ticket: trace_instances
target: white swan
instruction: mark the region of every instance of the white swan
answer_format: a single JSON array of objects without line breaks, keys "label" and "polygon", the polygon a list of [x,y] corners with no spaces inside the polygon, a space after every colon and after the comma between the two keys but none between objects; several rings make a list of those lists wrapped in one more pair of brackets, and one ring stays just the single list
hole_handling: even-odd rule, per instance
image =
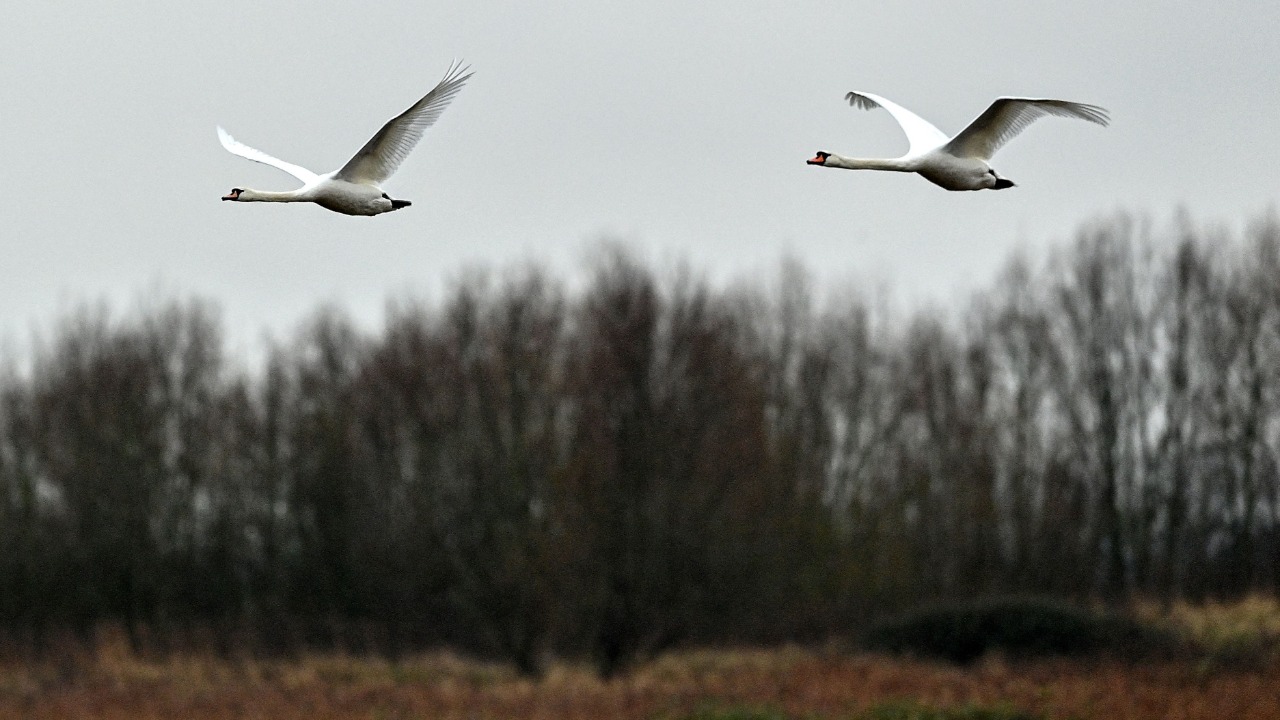
[{"label": "white swan", "polygon": [[850,92],[845,96],[851,105],[863,109],[882,107],[891,113],[909,139],[909,151],[899,158],[867,159],[846,157],[821,151],[806,163],[825,167],[913,172],[948,190],[1005,189],[1015,184],[997,174],[987,163],[997,150],[1040,116],[1049,115],[1078,118],[1106,126],[1109,121],[1108,111],[1098,106],[1060,100],[1005,97],[997,98],[989,108],[951,139],[924,119],[885,98],[866,92]]},{"label": "white swan", "polygon": [[217,132],[222,146],[233,154],[278,168],[301,181],[304,186],[294,191],[274,192],[235,188],[221,200],[245,202],[313,202],[329,210],[350,215],[377,215],[409,206],[411,201],[391,199],[380,187],[395,171],[421,138],[425,130],[435,122],[472,73],[456,62],[431,91],[403,113],[389,121],[340,169],[321,176],[299,166],[286,162],[238,142],[219,126]]}]

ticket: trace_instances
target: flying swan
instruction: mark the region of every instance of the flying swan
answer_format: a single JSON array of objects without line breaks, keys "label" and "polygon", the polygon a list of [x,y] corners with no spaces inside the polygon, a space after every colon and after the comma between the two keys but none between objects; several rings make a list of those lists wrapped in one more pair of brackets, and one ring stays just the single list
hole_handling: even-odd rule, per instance
[{"label": "flying swan", "polygon": [[931,182],[948,190],[1004,189],[1015,186],[1013,182],[998,175],[988,163],[997,150],[1043,114],[1078,118],[1106,126],[1109,122],[1108,111],[1098,106],[1060,100],[1007,97],[997,98],[989,108],[951,139],[924,119],[887,99],[870,93],[854,91],[845,95],[850,105],[863,109],[882,107],[892,115],[909,139],[909,150],[899,158],[866,159],[847,157],[820,150],[807,164],[837,168],[916,172]]},{"label": "flying swan", "polygon": [[303,187],[292,191],[274,192],[235,188],[221,199],[225,201],[252,202],[313,202],[329,210],[349,215],[373,216],[410,206],[410,201],[390,198],[380,187],[395,171],[416,145],[426,129],[432,126],[472,74],[467,68],[456,62],[432,90],[408,109],[388,122],[339,170],[319,175],[299,166],[283,161],[237,141],[222,128],[217,126],[217,134],[223,147],[235,155],[275,167],[293,176],[303,183]]}]

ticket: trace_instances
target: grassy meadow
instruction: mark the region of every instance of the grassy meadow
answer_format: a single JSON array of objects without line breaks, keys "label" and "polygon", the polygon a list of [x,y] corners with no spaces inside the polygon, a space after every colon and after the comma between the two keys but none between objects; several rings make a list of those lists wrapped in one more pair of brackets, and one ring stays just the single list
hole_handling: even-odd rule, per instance
[{"label": "grassy meadow", "polygon": [[667,653],[608,680],[599,679],[587,665],[556,663],[538,681],[522,677],[509,667],[460,658],[448,652],[424,653],[396,661],[339,654],[312,654],[289,660],[219,658],[211,654],[175,654],[160,659],[133,656],[121,632],[103,631],[93,648],[71,647],[36,662],[8,656],[0,668],[0,718],[45,718],[144,719],[148,718],[308,720],[430,718],[469,720],[508,718],[712,720],[857,719],[936,718],[1010,720],[1021,718],[1196,719],[1280,719],[1280,602],[1255,598],[1229,605],[1141,607],[1138,614],[1184,633],[1200,650],[1192,656],[1147,663],[1070,659],[1008,660],[992,654],[967,667],[861,653],[841,648],[702,649]]}]

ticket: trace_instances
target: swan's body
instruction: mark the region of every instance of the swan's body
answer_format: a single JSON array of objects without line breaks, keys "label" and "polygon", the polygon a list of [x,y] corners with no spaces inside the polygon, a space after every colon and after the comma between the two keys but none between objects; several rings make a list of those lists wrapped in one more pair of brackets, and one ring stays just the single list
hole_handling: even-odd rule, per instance
[{"label": "swan's body", "polygon": [[847,157],[821,151],[807,164],[839,168],[913,172],[948,190],[1005,189],[1015,184],[1001,177],[990,167],[989,161],[996,151],[1038,117],[1049,115],[1079,118],[1105,126],[1109,121],[1107,110],[1097,106],[1060,100],[1006,97],[999,98],[983,113],[958,134],[950,138],[930,123],[895,103],[871,93],[851,92],[845,96],[852,106],[867,109],[881,107],[889,111],[907,136],[910,149],[900,158],[867,159]]},{"label": "swan's body", "polygon": [[277,168],[293,176],[303,183],[303,187],[292,191],[274,192],[235,188],[222,200],[246,202],[311,202],[333,211],[350,215],[377,215],[411,205],[408,200],[393,200],[379,187],[392,175],[430,126],[434,123],[471,75],[464,66],[455,64],[429,93],[403,113],[389,121],[339,170],[320,175],[301,167],[281,160],[237,141],[221,128],[217,128],[219,140],[225,149],[236,155]]}]

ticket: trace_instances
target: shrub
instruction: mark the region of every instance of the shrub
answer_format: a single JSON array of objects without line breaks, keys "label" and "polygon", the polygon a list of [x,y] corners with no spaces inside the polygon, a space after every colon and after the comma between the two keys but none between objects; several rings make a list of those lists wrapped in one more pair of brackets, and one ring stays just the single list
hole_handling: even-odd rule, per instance
[{"label": "shrub", "polygon": [[907,614],[892,617],[873,626],[865,636],[865,645],[870,649],[894,653],[939,658],[958,663],[969,663],[993,649],[1018,658],[1063,655],[1105,655],[1129,658],[1143,657],[1172,647],[1173,642],[1168,634],[1122,615],[1098,613],[1056,601],[1031,598],[989,598],[982,600],[931,605]]}]

